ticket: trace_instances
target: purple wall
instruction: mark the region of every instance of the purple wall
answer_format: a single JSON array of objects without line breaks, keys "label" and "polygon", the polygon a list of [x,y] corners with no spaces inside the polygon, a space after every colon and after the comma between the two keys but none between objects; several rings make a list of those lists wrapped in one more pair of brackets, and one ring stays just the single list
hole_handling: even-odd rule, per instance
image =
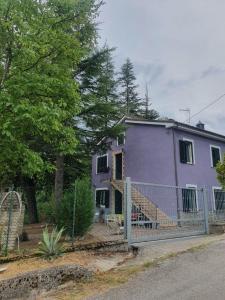
[{"label": "purple wall", "polygon": [[[145,125],[134,124],[128,127],[126,131],[126,142],[124,146],[125,167],[124,174],[125,177],[131,177],[132,181],[178,186],[185,186],[188,184],[198,185],[198,188],[207,187],[211,194],[213,186],[220,186],[216,178],[216,171],[211,166],[210,145],[220,146],[222,157],[225,151],[225,143],[220,142],[176,129],[174,129],[174,140],[176,147],[177,181],[176,183],[174,154],[173,133],[173,129],[168,129],[163,126]],[[194,144],[195,165],[184,164],[180,162],[179,144],[179,140],[184,138],[193,140]],[[109,158],[109,165],[110,169],[109,173],[96,175],[96,156],[93,157],[93,167],[92,172],[93,186],[98,188],[101,187],[111,187],[102,181],[112,178],[111,170],[112,164],[112,152],[108,150]],[[112,150],[119,150],[122,148],[116,146],[116,141],[113,141]],[[175,205],[169,201],[165,205],[166,210]]]},{"label": "purple wall", "polygon": [[100,188],[105,188],[109,189],[110,195],[110,208],[107,210],[106,208],[106,213],[111,210],[112,200],[112,192],[113,190],[110,183],[106,182],[109,181],[113,178],[112,169],[113,159],[112,155],[112,151],[122,151],[122,150],[124,146],[117,146],[117,141],[115,140],[112,141],[111,150],[108,150],[107,155],[108,153],[108,162],[109,170],[107,173],[103,173],[97,174],[96,171],[97,171],[96,164],[96,159],[98,155],[99,154],[93,155],[92,160],[92,183],[94,190]]},{"label": "purple wall", "polygon": [[126,135],[125,154],[125,175],[131,177],[132,181],[136,181],[175,185],[175,173],[173,153],[173,142],[171,130],[165,129],[164,127],[144,125],[137,125],[128,128]]},{"label": "purple wall", "polygon": [[[177,130],[175,134],[176,146],[177,157],[178,185],[182,186],[188,184],[195,184],[201,187],[207,186],[208,187],[216,186],[220,186],[219,182],[218,182],[215,168],[212,168],[211,166],[210,145],[218,146],[221,147],[221,151],[222,157],[225,152],[225,143],[219,142],[218,141],[199,136],[180,131]],[[184,164],[180,163],[179,150],[179,140],[185,138],[193,140],[194,148],[195,164],[193,165]]]}]

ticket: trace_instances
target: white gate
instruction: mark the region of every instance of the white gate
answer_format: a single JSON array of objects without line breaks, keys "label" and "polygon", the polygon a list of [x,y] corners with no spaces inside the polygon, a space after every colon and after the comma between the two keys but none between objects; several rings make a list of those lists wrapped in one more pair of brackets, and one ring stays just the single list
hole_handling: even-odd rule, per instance
[{"label": "white gate", "polygon": [[206,192],[204,189],[199,189],[195,187],[180,187],[138,182],[133,182],[127,177],[125,185],[125,234],[128,241],[130,243],[180,237],[190,236],[208,233],[208,210]]}]

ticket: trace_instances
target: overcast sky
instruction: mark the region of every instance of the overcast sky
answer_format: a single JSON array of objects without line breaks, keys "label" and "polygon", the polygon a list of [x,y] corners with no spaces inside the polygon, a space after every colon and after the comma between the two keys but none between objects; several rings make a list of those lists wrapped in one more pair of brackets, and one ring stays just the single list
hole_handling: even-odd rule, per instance
[{"label": "overcast sky", "polygon": [[[119,0],[106,0],[100,18],[101,24],[99,25],[102,42],[107,42],[109,46],[117,47],[114,56],[118,68],[128,56],[133,63],[140,88],[140,93],[144,96],[145,81],[150,84],[150,90],[153,106],[163,116],[174,118],[179,121],[185,121],[188,115],[183,112],[179,112],[179,109],[190,108],[192,115],[214,100],[225,92],[225,0]],[[208,130],[213,130],[225,134],[225,96],[221,101],[191,120],[194,125],[200,120],[205,123]]]}]

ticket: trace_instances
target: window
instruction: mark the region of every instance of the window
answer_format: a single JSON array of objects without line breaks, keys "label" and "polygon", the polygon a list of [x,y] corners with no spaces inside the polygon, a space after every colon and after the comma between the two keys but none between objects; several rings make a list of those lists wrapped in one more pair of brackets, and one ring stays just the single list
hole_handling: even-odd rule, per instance
[{"label": "window", "polygon": [[180,159],[181,163],[190,164],[194,164],[194,159],[193,146],[193,142],[188,140],[181,140],[179,141],[180,153]]},{"label": "window", "polygon": [[126,144],[125,143],[125,133],[120,134],[117,138],[117,146],[122,145]]},{"label": "window", "polygon": [[107,155],[98,156],[97,159],[97,174],[100,173],[104,173],[108,172],[108,155],[106,154]]},{"label": "window", "polygon": [[198,210],[197,205],[197,190],[196,186],[187,186],[187,188],[186,189],[182,189],[182,196],[183,208],[183,212],[187,213],[190,212],[196,212]]},{"label": "window", "polygon": [[216,167],[217,163],[221,161],[221,152],[220,147],[216,146],[214,146],[210,145],[211,159],[211,167]]},{"label": "window", "polygon": [[219,187],[214,187],[213,189],[213,193],[215,205],[215,210],[218,211],[224,211],[225,209],[225,192]]},{"label": "window", "polygon": [[96,207],[101,208],[99,207],[104,206],[105,208],[109,208],[109,190],[107,189],[96,189]]}]

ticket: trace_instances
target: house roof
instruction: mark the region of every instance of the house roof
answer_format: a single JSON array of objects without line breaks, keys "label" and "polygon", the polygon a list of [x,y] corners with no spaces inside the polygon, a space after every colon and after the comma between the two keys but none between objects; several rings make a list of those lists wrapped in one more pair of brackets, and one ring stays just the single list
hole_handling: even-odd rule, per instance
[{"label": "house roof", "polygon": [[121,123],[124,122],[127,124],[151,125],[156,126],[163,126],[166,128],[174,128],[179,130],[186,131],[190,133],[220,141],[225,142],[225,136],[214,132],[203,129],[187,124],[179,122],[176,121],[172,119],[164,120],[147,120],[135,118],[125,117],[123,117],[120,121]]}]

